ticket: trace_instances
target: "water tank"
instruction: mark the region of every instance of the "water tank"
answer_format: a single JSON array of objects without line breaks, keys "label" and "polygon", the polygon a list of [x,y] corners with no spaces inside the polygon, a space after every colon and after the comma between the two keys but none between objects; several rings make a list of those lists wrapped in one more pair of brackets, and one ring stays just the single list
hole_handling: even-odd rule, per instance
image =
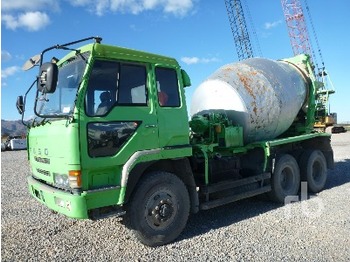
[{"label": "water tank", "polygon": [[204,114],[211,112],[225,112],[233,124],[243,126],[244,135],[244,142],[248,143],[256,141],[272,139],[278,136],[284,132],[290,127],[298,113],[306,105],[307,87],[307,82],[300,71],[293,65],[283,61],[276,61],[260,58],[254,58],[227,65],[220,68],[205,81],[199,85],[192,96],[191,111],[191,115]]}]

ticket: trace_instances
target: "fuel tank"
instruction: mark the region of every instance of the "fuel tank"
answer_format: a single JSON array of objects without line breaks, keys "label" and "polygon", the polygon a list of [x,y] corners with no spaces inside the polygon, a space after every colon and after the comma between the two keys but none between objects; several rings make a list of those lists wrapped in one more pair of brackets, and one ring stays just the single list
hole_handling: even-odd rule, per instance
[{"label": "fuel tank", "polygon": [[212,74],[209,78],[199,85],[192,96],[191,109],[191,116],[201,114],[206,114],[210,112],[225,113],[234,125],[238,125],[243,127],[243,132],[244,142],[247,143],[275,138],[284,132],[291,126],[299,111],[306,108],[308,87],[307,80],[297,66],[284,61],[277,61],[261,58],[252,58],[239,62],[225,65]]}]

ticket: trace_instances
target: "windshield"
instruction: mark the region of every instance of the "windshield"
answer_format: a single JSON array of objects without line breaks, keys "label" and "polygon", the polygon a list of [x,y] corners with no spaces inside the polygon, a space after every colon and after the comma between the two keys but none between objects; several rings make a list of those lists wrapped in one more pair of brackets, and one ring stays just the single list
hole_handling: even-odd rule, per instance
[{"label": "windshield", "polygon": [[59,71],[56,91],[54,93],[46,94],[40,94],[39,92],[36,102],[36,113],[40,116],[46,117],[51,116],[63,116],[70,115],[73,111],[75,104],[76,96],[85,68],[87,64],[89,53],[83,53],[71,58],[66,61],[59,67]]}]

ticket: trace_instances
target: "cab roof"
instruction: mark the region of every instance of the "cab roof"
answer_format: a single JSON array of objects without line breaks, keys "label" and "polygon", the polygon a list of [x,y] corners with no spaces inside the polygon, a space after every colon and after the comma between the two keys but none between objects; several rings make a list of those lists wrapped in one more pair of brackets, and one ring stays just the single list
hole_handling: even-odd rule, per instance
[{"label": "cab roof", "polygon": [[95,57],[111,59],[119,59],[129,61],[141,62],[166,65],[174,67],[180,67],[176,59],[169,57],[142,51],[126,48],[116,46],[94,43],[93,44],[89,44],[79,48],[83,52],[88,51],[92,51],[92,55]]}]

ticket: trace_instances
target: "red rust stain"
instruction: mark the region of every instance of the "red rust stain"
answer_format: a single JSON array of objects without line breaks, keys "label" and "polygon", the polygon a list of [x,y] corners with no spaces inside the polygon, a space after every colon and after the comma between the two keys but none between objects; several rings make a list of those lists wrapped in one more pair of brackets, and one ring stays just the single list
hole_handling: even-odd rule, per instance
[{"label": "red rust stain", "polygon": [[[251,79],[245,75],[238,72],[237,73],[237,74],[240,80],[243,84],[243,86],[250,95],[255,99],[256,99],[255,93],[254,92],[251,86],[250,85]],[[248,72],[251,73],[252,75],[256,75],[256,72]]]},{"label": "red rust stain", "polygon": [[233,68],[229,67],[226,67],[222,69],[225,71],[233,71]]}]

